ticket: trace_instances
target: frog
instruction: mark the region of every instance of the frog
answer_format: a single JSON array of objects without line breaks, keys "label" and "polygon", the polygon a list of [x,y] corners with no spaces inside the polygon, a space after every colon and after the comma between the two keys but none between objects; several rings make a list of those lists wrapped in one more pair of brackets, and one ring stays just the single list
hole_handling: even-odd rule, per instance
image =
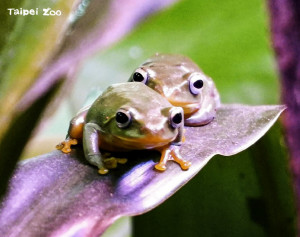
[{"label": "frog", "polygon": [[136,150],[158,150],[161,154],[159,162],[155,165],[155,169],[159,171],[165,171],[167,161],[172,160],[179,164],[182,170],[188,170],[192,162],[184,160],[180,152],[180,148],[184,140],[184,134],[183,109],[172,105],[168,100],[141,82],[125,82],[111,85],[89,106],[83,109],[71,120],[66,140],[59,144],[56,148],[65,153],[71,153],[71,145],[82,144],[85,158],[90,164],[96,166],[100,174],[107,174],[110,168],[105,165],[105,159],[104,152],[126,152]]},{"label": "frog", "polygon": [[201,126],[209,123],[216,117],[216,111],[221,105],[219,93],[212,79],[203,72],[192,60],[185,56],[174,54],[163,54],[157,53],[140,65],[131,75],[128,81],[131,82],[141,82],[143,83],[157,92],[167,99],[172,105],[182,107],[184,111],[184,124],[187,126]]}]

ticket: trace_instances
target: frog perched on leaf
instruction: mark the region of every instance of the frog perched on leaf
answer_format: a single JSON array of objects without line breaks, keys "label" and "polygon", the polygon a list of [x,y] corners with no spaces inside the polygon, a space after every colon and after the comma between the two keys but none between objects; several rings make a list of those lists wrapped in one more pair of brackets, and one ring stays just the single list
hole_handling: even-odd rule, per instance
[{"label": "frog perched on leaf", "polygon": [[182,107],[184,111],[184,124],[188,126],[194,126],[205,125],[212,121],[216,114],[216,110],[220,105],[220,99],[219,94],[212,79],[205,75],[197,65],[185,56],[166,54],[156,54],[150,58],[131,74],[129,81],[137,82],[141,82],[153,89],[166,98],[172,105]]},{"label": "frog perched on leaf", "polygon": [[99,96],[92,105],[82,110],[76,117],[71,120],[68,134],[66,140],[56,147],[66,153],[71,151],[70,146],[76,144],[82,140],[85,157],[89,163],[98,167],[100,174],[106,174],[108,170],[104,163],[104,158],[102,150],[110,152],[119,152],[135,150],[152,149],[157,150],[161,152],[161,158],[158,164],[154,167],[161,171],[165,170],[167,160],[173,160],[180,164],[181,168],[185,170],[189,168],[191,163],[183,159],[180,154],[179,149],[183,139],[183,111],[181,107],[174,107],[163,97],[142,83],[136,82],[134,83],[125,83],[115,84],[111,86]]}]

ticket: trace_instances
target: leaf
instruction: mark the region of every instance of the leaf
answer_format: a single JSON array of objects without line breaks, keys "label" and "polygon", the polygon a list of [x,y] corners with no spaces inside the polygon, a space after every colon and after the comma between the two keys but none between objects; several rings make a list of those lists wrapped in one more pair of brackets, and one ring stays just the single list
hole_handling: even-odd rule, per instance
[{"label": "leaf", "polygon": [[9,192],[1,205],[0,214],[0,232],[5,236],[17,236],[21,234],[25,236],[98,236],[115,220],[121,216],[141,214],[157,206],[178,190],[182,186],[202,169],[205,164],[216,154],[220,154],[228,156],[235,154],[247,148],[263,136],[274,123],[286,106],[256,106],[234,105],[224,105],[218,110],[216,119],[208,125],[200,127],[186,127],[186,141],[182,146],[181,152],[184,157],[192,162],[191,168],[187,171],[181,171],[180,167],[174,163],[168,162],[166,171],[162,173],[153,170],[154,165],[159,159],[159,153],[148,151],[132,152],[127,154],[129,159],[127,164],[120,166],[105,176],[100,176],[95,168],[87,164],[83,156],[82,149],[78,148],[71,154],[63,154],[59,151],[54,151],[36,158],[25,161],[20,164],[11,181]]},{"label": "leaf", "polygon": [[[13,118],[22,108],[15,108],[23,96],[33,83],[35,79],[47,64],[53,56],[59,45],[61,39],[68,27],[68,18],[77,0],[72,0],[64,1],[60,0],[51,2],[43,0],[41,1],[24,1],[21,7],[24,9],[39,9],[39,13],[33,16],[28,16],[10,15],[9,17],[16,19],[11,31],[7,33],[6,38],[7,38],[5,47],[3,47],[0,57],[0,74],[1,78],[0,91],[0,113],[1,117],[0,122],[0,138],[9,126],[7,126],[13,119]],[[52,9],[61,11],[62,15],[58,17],[48,17],[43,15],[42,9],[47,7]],[[6,15],[10,14],[6,8]]]},{"label": "leaf", "polygon": [[[58,82],[50,84],[38,100],[32,101],[31,105],[26,107],[22,106],[23,98],[29,88],[34,84],[35,80],[54,55],[59,46],[60,40],[65,33],[68,26],[68,16],[73,11],[73,6],[78,0],[69,0],[65,1],[61,0],[53,1],[42,0],[40,1],[25,1],[9,3],[5,2],[4,6],[11,8],[35,9],[39,9],[39,14],[32,16],[9,15],[7,8],[1,9],[6,11],[4,24],[6,24],[3,31],[6,33],[4,39],[5,45],[1,45],[0,64],[0,151],[1,155],[0,160],[0,172],[2,176],[0,182],[0,199],[5,191],[9,177],[13,170],[21,152],[39,119],[41,114],[61,83]],[[62,11],[62,15],[58,17],[43,16],[43,7]],[[41,84],[38,91],[42,90]]]}]

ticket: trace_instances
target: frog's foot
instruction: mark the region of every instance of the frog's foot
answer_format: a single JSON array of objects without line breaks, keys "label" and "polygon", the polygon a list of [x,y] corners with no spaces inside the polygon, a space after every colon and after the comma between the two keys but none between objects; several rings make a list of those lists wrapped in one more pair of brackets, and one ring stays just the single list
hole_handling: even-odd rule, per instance
[{"label": "frog's foot", "polygon": [[106,168],[104,167],[100,167],[102,168],[99,168],[98,173],[102,175],[104,175],[108,173],[110,171]]},{"label": "frog's foot", "polygon": [[160,162],[159,163],[155,165],[155,169],[159,170],[160,171],[165,171],[166,169],[166,165],[164,163]]},{"label": "frog's foot", "polygon": [[180,165],[183,171],[184,170],[188,170],[191,165],[191,162],[189,161],[184,160],[179,152],[179,148],[177,147],[173,149],[170,154],[171,154],[172,157],[174,161]]},{"label": "frog's foot", "polygon": [[128,161],[127,160],[126,158],[122,158],[110,157],[111,158],[106,158],[103,160],[105,164],[105,166],[109,169],[113,169],[117,167],[118,163],[120,164],[124,164]]},{"label": "frog's foot", "polygon": [[213,111],[204,113],[196,113],[190,117],[184,120],[184,125],[187,126],[193,127],[198,126],[203,126],[208,124],[214,120],[216,113],[214,109]]},{"label": "frog's foot", "polygon": [[155,169],[162,171],[166,170],[166,162],[170,160],[174,161],[180,165],[181,169],[186,170],[188,170],[191,165],[191,162],[184,160],[179,152],[180,146],[174,145],[170,145],[172,146],[166,147],[162,150],[161,158],[159,163],[155,165]]},{"label": "frog's foot", "polygon": [[174,156],[172,155],[175,162],[179,164],[181,166],[182,170],[188,170],[191,165],[191,162],[189,161],[187,161],[183,159],[179,158],[176,156]]},{"label": "frog's foot", "polygon": [[56,149],[60,150],[64,153],[70,153],[71,151],[71,146],[73,145],[77,145],[78,143],[77,139],[66,139],[66,140],[60,143],[56,146]]},{"label": "frog's foot", "polygon": [[162,150],[160,162],[155,165],[155,169],[159,170],[160,171],[165,171],[166,169],[166,163],[169,159],[170,153],[171,151],[168,146],[167,148],[165,148]]},{"label": "frog's foot", "polygon": [[118,163],[121,164],[123,164],[127,163],[128,160],[125,158],[116,158]]}]

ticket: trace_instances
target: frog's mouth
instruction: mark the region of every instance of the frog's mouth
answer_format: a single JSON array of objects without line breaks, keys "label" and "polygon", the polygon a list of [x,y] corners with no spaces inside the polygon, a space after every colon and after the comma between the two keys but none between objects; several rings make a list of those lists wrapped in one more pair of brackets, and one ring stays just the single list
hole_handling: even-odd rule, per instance
[{"label": "frog's mouth", "polygon": [[184,111],[184,115],[185,119],[189,117],[195,113],[200,109],[200,103],[189,103],[181,102],[170,100],[169,101],[173,106],[182,107],[183,111]]},{"label": "frog's mouth", "polygon": [[148,136],[137,138],[131,138],[127,137],[115,136],[115,138],[119,141],[116,141],[121,148],[126,149],[133,149],[137,150],[146,149],[152,149],[165,146],[168,144],[169,144],[177,137],[175,136],[171,138],[155,136],[147,137]]}]

